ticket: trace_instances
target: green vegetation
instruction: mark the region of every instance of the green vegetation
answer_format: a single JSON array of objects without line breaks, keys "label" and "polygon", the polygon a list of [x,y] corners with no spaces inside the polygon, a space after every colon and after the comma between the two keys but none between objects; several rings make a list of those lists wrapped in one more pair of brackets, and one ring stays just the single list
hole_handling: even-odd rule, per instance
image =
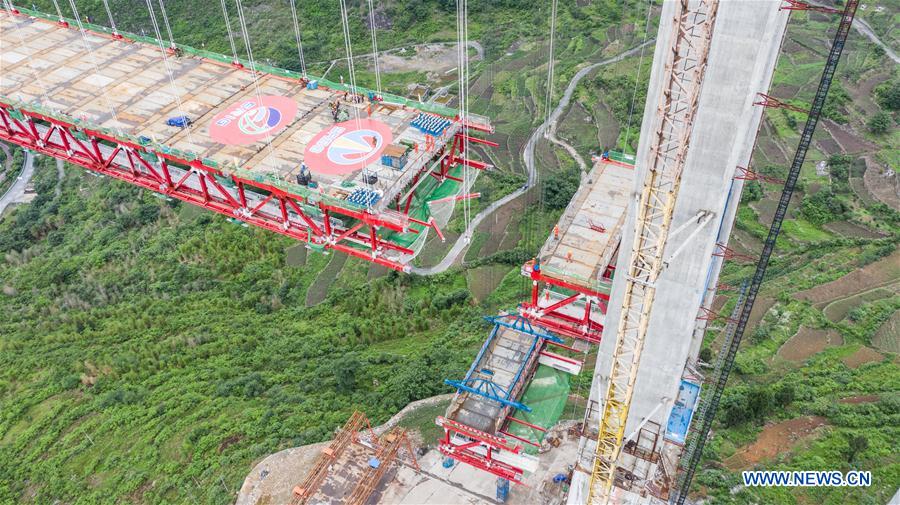
[{"label": "green vegetation", "polygon": [[486,334],[480,315],[515,302],[517,292],[481,307],[469,303],[464,278],[456,274],[429,278],[392,274],[366,282],[367,263],[349,259],[323,304],[304,309],[304,293],[327,258],[311,254],[305,268],[286,267],[283,250],[293,242],[277,235],[233,225],[220,216],[193,212],[178,202],[165,202],[127,184],[74,172],[65,179],[61,196],[55,197],[56,172],[51,159],[43,157],[35,180],[39,197],[0,224],[0,276],[2,280],[0,336],[0,503],[17,502],[25,493],[37,504],[66,496],[97,504],[115,499],[151,503],[223,503],[232,500],[219,481],[232,490],[239,486],[252,460],[281,448],[324,440],[356,408],[364,408],[374,420],[384,420],[411,401],[446,391],[441,379],[460,374]]},{"label": "green vegetation", "polygon": [[891,115],[884,111],[879,111],[867,122],[867,126],[870,132],[880,135],[888,132],[894,122]]},{"label": "green vegetation", "polygon": [[[296,243],[274,234],[230,224],[222,217],[159,199],[131,186],[71,169],[55,197],[56,172],[49,159],[39,158],[35,181],[38,197],[0,222],[0,503],[230,503],[254,460],[287,447],[327,440],[355,408],[364,410],[375,423],[385,420],[411,401],[447,392],[442,379],[462,376],[488,332],[480,316],[519,303],[526,283],[518,267],[537,250],[577,187],[579,174],[568,154],[540,140],[534,153],[543,178],[543,206],[530,204],[508,224],[514,239],[486,254],[491,234],[477,232],[465,268],[496,267],[502,278],[492,293],[475,301],[464,270],[427,278],[378,271],[351,257],[316,281],[331,259],[311,252],[300,267],[287,265],[284,250]],[[796,298],[796,292],[827,283],[892,255],[900,241],[900,213],[863,192],[861,155],[833,152],[814,144],[761,295],[775,304],[746,337],[695,487],[713,503],[886,503],[900,481],[900,369],[894,356],[877,348],[876,336],[900,306],[898,295],[852,298],[835,321],[825,316],[824,305]],[[498,168],[478,176],[476,211],[525,183],[521,148],[545,115],[547,3],[505,0],[471,4],[470,38],[483,42],[487,60],[473,65],[472,110],[493,117],[501,147],[478,153]],[[634,56],[585,77],[572,99],[590,118],[589,123],[565,113],[558,131],[582,154],[609,144],[635,148],[651,60]],[[560,5],[555,100],[579,67],[634,47],[644,39],[644,2],[604,0]],[[884,55],[853,32],[826,115],[877,147],[872,157],[889,167],[900,163],[893,117],[884,135],[866,132],[867,105],[897,111],[898,81]],[[779,456],[753,464],[770,469],[864,469],[873,471],[876,485],[867,489],[737,489],[740,468],[730,459],[773,422],[820,415],[825,425],[802,443],[779,449]],[[803,107],[809,103],[823,64],[822,42],[834,27],[815,14],[795,13],[774,83],[780,98]],[[403,0],[378,6],[380,48],[454,39],[453,2]],[[289,68],[299,69],[286,2],[245,1],[255,56]],[[222,52],[230,51],[218,3],[171,1],[166,4],[176,41]],[[307,58],[318,73],[343,54],[336,1],[298,2]],[[785,178],[787,161],[781,151],[793,153],[803,115],[771,110],[753,161],[764,175]],[[764,239],[778,188],[751,180],[738,213],[737,229],[753,241]],[[803,326],[837,331],[843,341],[799,363],[788,363],[776,353]],[[150,26],[141,4],[110,0],[120,28],[138,32]],[[418,410],[400,424],[417,429],[428,444],[439,434],[432,421],[444,405]],[[357,53],[368,47],[365,2],[351,2],[351,28]],[[401,93],[410,80],[429,79],[423,71],[385,75],[386,86]],[[751,273],[748,265],[729,261],[721,282],[736,286]],[[106,15],[99,0],[78,1],[82,13],[103,24]],[[719,351],[718,333],[710,331],[700,354],[711,363]],[[872,236],[847,236],[824,226],[844,223],[872,231]],[[891,33],[896,24],[871,10],[867,15],[879,34]],[[309,309],[304,302],[314,281],[325,300]],[[881,354],[860,365],[850,358],[867,349]],[[882,81],[868,96],[858,92],[868,78]],[[573,390],[586,395],[588,376],[575,378]],[[829,175],[817,176],[813,162],[827,159]],[[464,226],[458,211],[448,230],[459,232]],[[373,74],[361,68],[360,82],[371,85]],[[875,396],[871,402],[840,402],[858,396]],[[37,8],[53,12],[52,2],[40,0]]]},{"label": "green vegetation", "polygon": [[[694,492],[715,504],[778,503],[868,504],[888,502],[900,483],[900,430],[900,369],[895,356],[877,347],[875,336],[900,307],[900,295],[886,290],[883,296],[861,296],[874,286],[840,278],[865,266],[885,265],[873,282],[889,283],[899,275],[887,265],[900,244],[900,213],[870,196],[862,180],[866,165],[861,154],[847,154],[814,141],[756,305],[775,302],[754,328],[748,328],[695,482]],[[878,147],[867,154],[896,151],[892,118],[886,135],[869,135],[867,125],[871,116],[865,107],[888,107],[894,80],[888,80],[866,96],[858,91],[866,79],[885,79],[884,68],[891,68],[885,55],[853,33],[838,71],[840,85],[833,88],[826,106],[826,117],[843,124],[853,138],[864,138]],[[803,106],[809,103],[825,59],[820,49],[833,32],[833,25],[819,24],[817,16],[794,14],[773,84],[777,97]],[[745,488],[739,485],[741,469],[803,470],[870,470],[873,474],[872,488]],[[796,147],[803,117],[782,111],[769,111],[753,157],[760,173],[783,179],[787,174],[786,163]],[[748,183],[737,216],[736,228],[756,240],[763,240],[780,190],[776,185]],[[779,356],[781,348],[804,345],[792,338],[802,327],[834,332],[839,341],[801,361],[793,362]],[[737,286],[752,273],[752,267],[729,261],[720,282]],[[797,292],[837,281],[820,303],[801,300]],[[713,360],[721,345],[719,330],[707,332],[703,361]],[[779,439],[777,433],[791,422],[805,423],[820,427]],[[863,237],[831,231],[839,223],[880,232]],[[819,176],[814,167],[819,159],[827,162],[827,175]],[[842,309],[826,317],[825,309],[835,299]],[[733,307],[734,293],[722,293],[729,298],[721,312]],[[831,138],[820,122],[817,138]],[[758,456],[768,450],[775,456]]]}]

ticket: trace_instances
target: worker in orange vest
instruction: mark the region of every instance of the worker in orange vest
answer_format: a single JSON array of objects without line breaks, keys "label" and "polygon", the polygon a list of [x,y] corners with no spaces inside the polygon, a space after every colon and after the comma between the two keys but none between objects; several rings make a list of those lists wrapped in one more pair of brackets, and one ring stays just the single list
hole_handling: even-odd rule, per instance
[{"label": "worker in orange vest", "polygon": [[554,237],[557,241],[559,238],[559,227],[557,223],[555,226],[554,224],[554,231],[553,229],[554,235]]}]

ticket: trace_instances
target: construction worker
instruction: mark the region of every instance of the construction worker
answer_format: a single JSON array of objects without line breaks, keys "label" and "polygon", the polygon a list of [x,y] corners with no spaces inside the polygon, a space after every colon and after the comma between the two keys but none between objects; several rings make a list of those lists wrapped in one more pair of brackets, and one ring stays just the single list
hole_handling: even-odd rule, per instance
[{"label": "construction worker", "polygon": [[573,258],[572,252],[570,251],[568,251],[566,255],[566,257],[567,263],[571,263]]},{"label": "construction worker", "polygon": [[558,224],[555,224],[553,229],[554,237],[557,240],[559,240],[559,228]]}]

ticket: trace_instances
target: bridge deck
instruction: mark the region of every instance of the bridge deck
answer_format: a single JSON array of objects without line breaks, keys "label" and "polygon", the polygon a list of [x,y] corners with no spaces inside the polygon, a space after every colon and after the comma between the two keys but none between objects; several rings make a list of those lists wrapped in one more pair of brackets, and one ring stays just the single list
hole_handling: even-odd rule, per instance
[{"label": "bridge deck", "polygon": [[[0,94],[30,103],[40,103],[70,116],[151,139],[162,144],[220,162],[236,162],[246,169],[292,181],[305,161],[315,180],[326,194],[344,199],[357,188],[375,190],[381,198],[379,208],[398,193],[460,127],[455,121],[428,151],[424,134],[410,124],[420,111],[400,105],[353,103],[345,99],[345,92],[322,88],[308,90],[302,81],[261,73],[257,88],[249,71],[216,61],[187,54],[167,58],[174,78],[174,93],[160,48],[146,43],[116,39],[89,32],[83,41],[81,32],[43,19],[12,15],[0,10],[3,44],[0,50]],[[341,131],[331,133],[319,155],[309,156],[309,142],[336,124],[329,105],[338,99],[351,118],[362,117],[363,123],[347,122],[344,131],[363,129],[362,135],[340,137]],[[421,147],[410,151],[407,165],[399,170],[381,164],[380,153],[386,146],[404,141]],[[243,105],[254,109],[235,120],[228,126],[230,135],[238,142],[224,142],[210,134],[225,113],[235,111]],[[166,119],[184,114],[195,122],[190,129],[167,126]],[[276,119],[280,112],[285,116],[264,136],[251,133],[268,127],[266,121]],[[363,167],[379,181],[370,187],[363,182]],[[254,108],[259,94],[264,104],[279,110],[272,112]],[[273,106],[267,103],[267,96],[288,98],[287,106],[276,98]],[[296,115],[291,115],[292,101],[296,106]]]},{"label": "bridge deck", "polygon": [[558,223],[558,237],[552,232],[542,248],[539,256],[544,274],[590,289],[598,289],[607,266],[611,264],[619,243],[629,196],[633,190],[634,171],[632,167],[599,159],[565,210]]}]

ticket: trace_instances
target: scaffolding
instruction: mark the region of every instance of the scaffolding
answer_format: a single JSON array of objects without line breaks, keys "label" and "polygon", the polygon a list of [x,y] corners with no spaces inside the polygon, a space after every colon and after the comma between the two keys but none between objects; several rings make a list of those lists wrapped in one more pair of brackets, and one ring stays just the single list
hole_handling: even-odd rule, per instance
[{"label": "scaffolding", "polygon": [[680,1],[676,7],[673,34],[667,53],[663,89],[654,124],[655,132],[650,149],[649,165],[645,175],[636,217],[634,241],[627,253],[624,293],[621,315],[617,325],[616,341],[588,492],[588,503],[608,501],[617,475],[616,470],[625,434],[625,427],[654,300],[657,279],[664,266],[664,253],[689,145],[707,61],[718,5],[718,0],[702,0],[698,2]]},{"label": "scaffolding", "polygon": [[327,476],[331,467],[351,443],[357,439],[359,431],[365,426],[369,429],[373,441],[377,440],[367,418],[362,412],[355,411],[339,431],[328,447],[324,448],[302,482],[293,488],[293,497],[290,505],[302,505],[308,502],[309,498],[313,496]]}]

